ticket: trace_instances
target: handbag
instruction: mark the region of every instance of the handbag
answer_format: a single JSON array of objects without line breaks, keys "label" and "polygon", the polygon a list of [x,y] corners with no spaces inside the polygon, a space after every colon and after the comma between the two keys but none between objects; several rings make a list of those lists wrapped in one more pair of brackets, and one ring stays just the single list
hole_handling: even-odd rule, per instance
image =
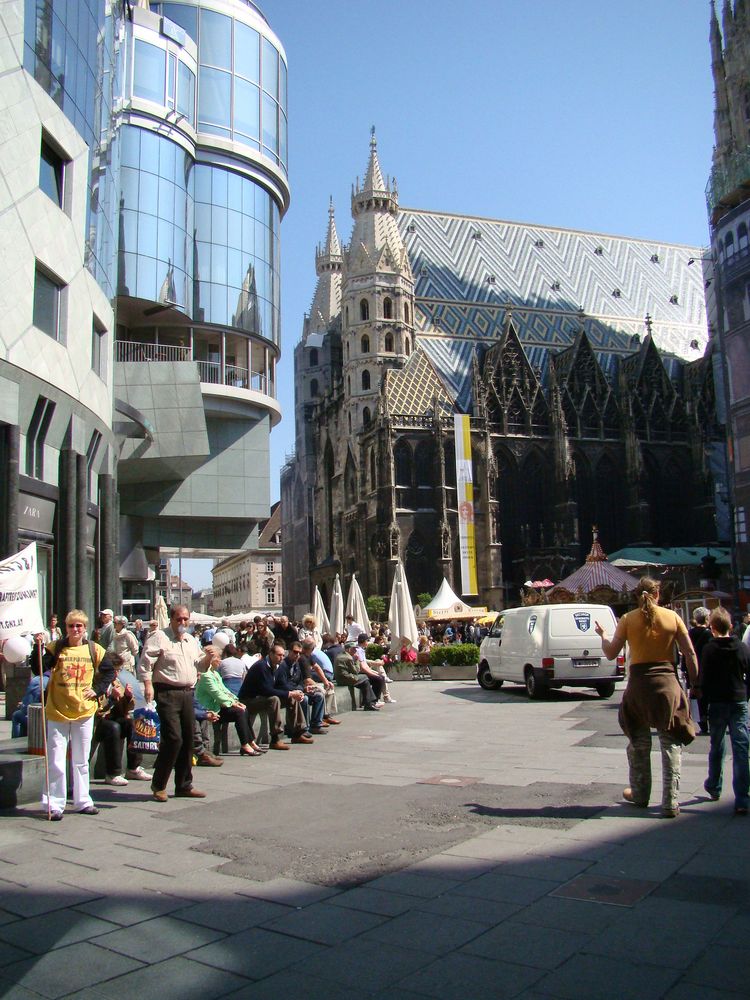
[{"label": "handbag", "polygon": [[128,743],[128,749],[134,753],[149,754],[158,754],[160,737],[160,721],[153,701],[143,707],[135,710],[133,714],[133,723]]}]

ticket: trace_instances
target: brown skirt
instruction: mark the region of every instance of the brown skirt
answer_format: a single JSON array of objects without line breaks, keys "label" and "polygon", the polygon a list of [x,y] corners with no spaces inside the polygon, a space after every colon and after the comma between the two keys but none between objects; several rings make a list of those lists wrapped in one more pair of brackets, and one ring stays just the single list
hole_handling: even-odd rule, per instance
[{"label": "brown skirt", "polygon": [[630,664],[628,682],[620,707],[618,719],[622,730],[628,738],[637,731],[652,728],[668,734],[679,744],[686,745],[692,742],[696,735],[696,729],[690,717],[689,702],[677,678],[674,665],[668,662]]}]

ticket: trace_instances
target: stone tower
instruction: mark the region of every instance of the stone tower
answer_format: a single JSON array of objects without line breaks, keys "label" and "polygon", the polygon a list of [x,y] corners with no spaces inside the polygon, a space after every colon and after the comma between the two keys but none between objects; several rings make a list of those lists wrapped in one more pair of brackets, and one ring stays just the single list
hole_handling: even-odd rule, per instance
[{"label": "stone tower", "polygon": [[414,335],[414,281],[408,257],[397,225],[398,195],[395,179],[384,179],[377,156],[377,143],[373,129],[371,138],[369,164],[361,187],[358,179],[352,189],[351,204],[354,226],[349,246],[344,249],[341,290],[344,390],[348,410],[346,431],[355,433],[365,428],[375,413],[384,373],[389,368],[402,367],[412,350]]}]

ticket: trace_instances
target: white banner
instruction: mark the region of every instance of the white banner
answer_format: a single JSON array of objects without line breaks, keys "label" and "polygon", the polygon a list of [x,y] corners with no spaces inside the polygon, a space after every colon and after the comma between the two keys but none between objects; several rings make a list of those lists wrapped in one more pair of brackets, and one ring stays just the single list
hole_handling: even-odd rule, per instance
[{"label": "white banner", "polygon": [[16,555],[0,561],[0,639],[28,633],[33,635],[45,630],[39,603],[39,587],[36,543],[32,543]]},{"label": "white banner", "polygon": [[473,493],[473,473],[471,449],[470,420],[469,415],[454,415],[454,424],[459,534],[459,540],[462,586],[462,595],[474,595],[478,593],[477,578],[475,532]]}]

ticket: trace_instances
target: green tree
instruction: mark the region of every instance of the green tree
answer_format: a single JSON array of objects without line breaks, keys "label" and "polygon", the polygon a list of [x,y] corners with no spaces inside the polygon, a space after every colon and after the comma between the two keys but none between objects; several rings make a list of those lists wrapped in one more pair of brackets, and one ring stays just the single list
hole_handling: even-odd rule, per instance
[{"label": "green tree", "polygon": [[423,608],[430,603],[432,599],[432,595],[425,592],[417,595],[416,602],[419,606]]},{"label": "green tree", "polygon": [[382,621],[386,613],[386,600],[383,596],[373,595],[366,599],[366,606],[368,617],[372,620]]}]

